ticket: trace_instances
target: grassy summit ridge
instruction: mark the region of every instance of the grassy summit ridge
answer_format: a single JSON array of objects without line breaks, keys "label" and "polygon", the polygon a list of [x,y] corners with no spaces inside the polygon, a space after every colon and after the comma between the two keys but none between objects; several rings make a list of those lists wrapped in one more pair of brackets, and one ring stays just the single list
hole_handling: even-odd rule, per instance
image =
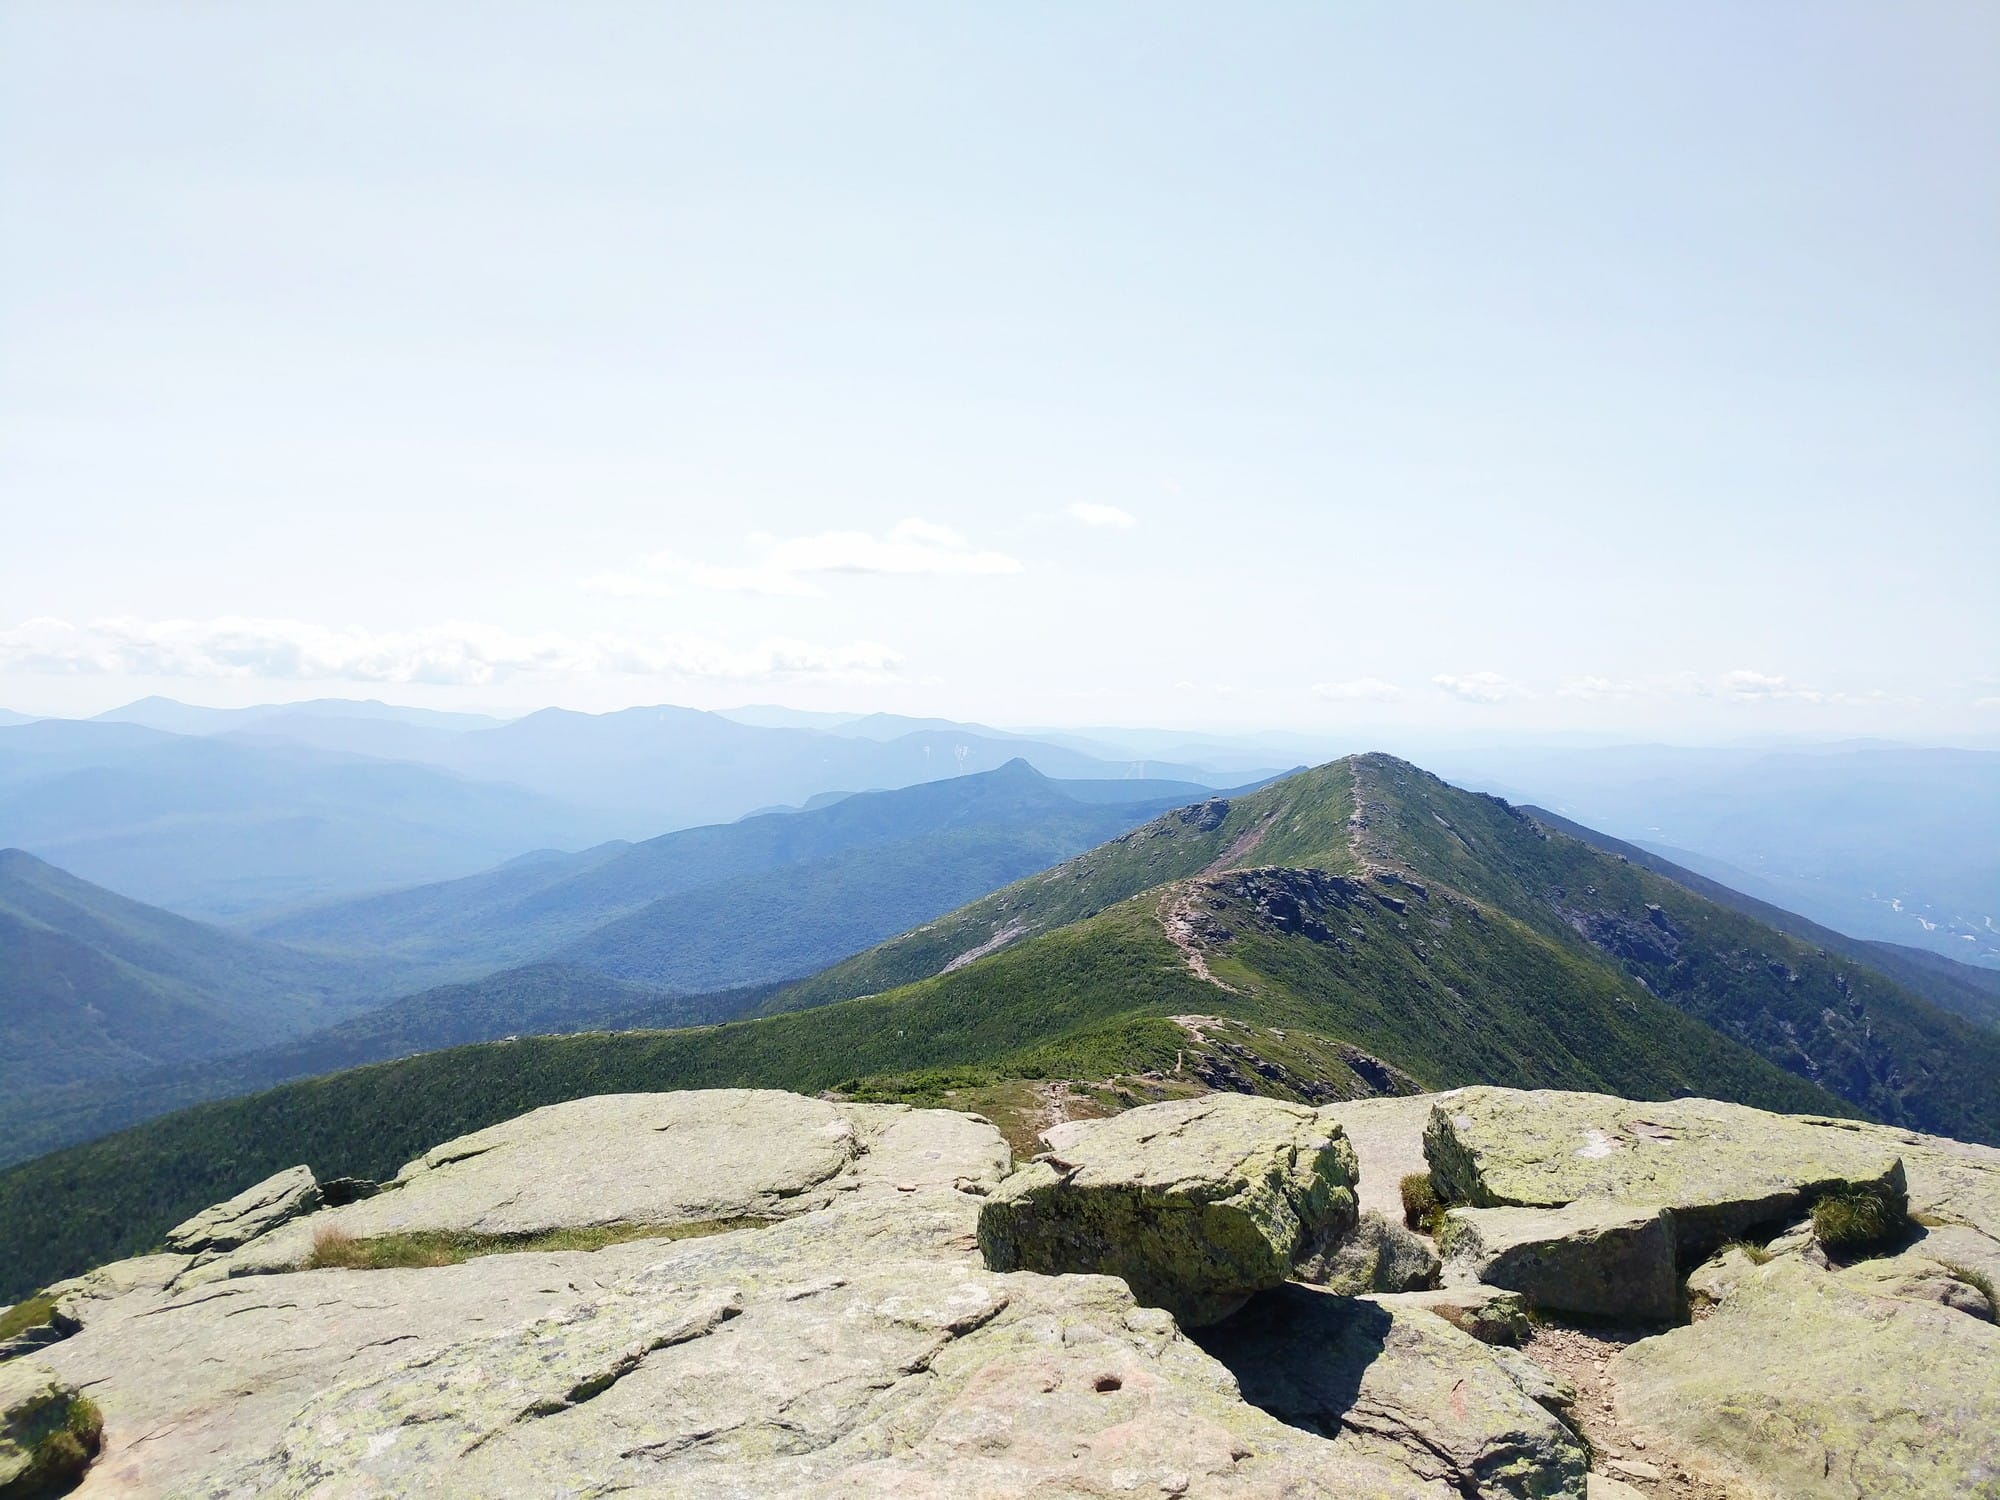
[{"label": "grassy summit ridge", "polygon": [[1999,1140],[2000,1039],[1945,1014],[1856,963],[1816,949],[1543,825],[1499,800],[1461,792],[1401,761],[1369,755],[1299,774],[1249,795],[1180,809],[776,994],[756,1019],[689,1030],[533,1038],[411,1057],[183,1112],[0,1175],[0,1298],[92,1261],[145,1248],[176,1218],[300,1160],[324,1175],[384,1176],[426,1146],[559,1098],[632,1090],[767,1084],[813,1092],[891,1074],[916,1090],[926,1069],[974,1078],[1100,1079],[1176,1069],[1186,1037],[1171,1016],[1222,1016],[1353,1045],[1433,1088],[1471,1082],[1597,1089],[1638,1098],[1701,1093],[1785,1111],[1864,1114],[1974,1139]]}]

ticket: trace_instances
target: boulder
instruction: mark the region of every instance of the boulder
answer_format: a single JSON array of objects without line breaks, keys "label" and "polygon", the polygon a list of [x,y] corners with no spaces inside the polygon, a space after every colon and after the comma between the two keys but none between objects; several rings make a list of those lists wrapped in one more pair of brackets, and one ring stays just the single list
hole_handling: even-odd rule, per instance
[{"label": "boulder", "polygon": [[1902,1144],[1890,1132],[1857,1130],[1848,1122],[1811,1116],[1783,1116],[1710,1099],[1634,1102],[1597,1094],[1465,1088],[1433,1108],[1424,1142],[1434,1181],[1447,1199],[1466,1206],[1555,1208],[1587,1198],[1671,1210],[1683,1262],[1697,1262],[1727,1240],[1764,1226],[1792,1222],[1826,1192],[1869,1189],[1903,1200],[1907,1190]]},{"label": "boulder", "polygon": [[87,1465],[98,1444],[94,1423],[86,1420],[78,1391],[45,1366],[24,1358],[0,1364],[0,1495],[60,1494]]},{"label": "boulder", "polygon": [[1329,1253],[1311,1257],[1297,1267],[1297,1278],[1342,1295],[1360,1295],[1372,1292],[1394,1293],[1434,1288],[1438,1283],[1442,1262],[1430,1242],[1376,1212],[1363,1212],[1352,1235]]},{"label": "boulder", "polygon": [[1768,1241],[1763,1248],[1769,1257],[1794,1256],[1800,1257],[1821,1270],[1829,1269],[1831,1263],[1817,1239],[1810,1220],[1789,1227]]},{"label": "boulder", "polygon": [[1502,1345],[1488,1345],[1488,1354],[1529,1398],[1567,1422],[1577,1401],[1577,1388],[1568,1377],[1541,1364],[1518,1349]]},{"label": "boulder", "polygon": [[189,1255],[231,1251],[318,1207],[321,1200],[318,1185],[309,1167],[300,1165],[275,1174],[223,1202],[193,1216],[166,1233],[167,1249]]},{"label": "boulder", "polygon": [[1419,1310],[1431,1313],[1487,1345],[1517,1346],[1527,1338],[1530,1329],[1527,1300],[1518,1293],[1486,1285],[1471,1284],[1393,1295],[1379,1295],[1372,1299],[1393,1310]]},{"label": "boulder", "polygon": [[415,1231],[508,1238],[608,1225],[668,1226],[784,1218],[816,1210],[851,1192],[942,1191],[960,1183],[989,1189],[1003,1178],[1011,1157],[990,1123],[956,1112],[828,1102],[771,1089],[596,1096],[552,1105],[446,1143],[406,1165],[382,1191],[299,1220],[195,1274],[194,1281],[293,1269],[308,1265],[316,1237],[331,1230],[358,1239]]},{"label": "boulder", "polygon": [[1624,1481],[1599,1472],[1593,1471],[1588,1477],[1585,1500],[1648,1500],[1643,1492]]},{"label": "boulder", "polygon": [[2000,1328],[1936,1304],[1878,1295],[1791,1256],[1755,1268],[1706,1319],[1629,1346],[1609,1368],[1618,1411],[1628,1426],[1723,1484],[1755,1494],[1829,1500],[1895,1495],[1901,1500],[1953,1500],[2000,1491]]},{"label": "boulder", "polygon": [[1521,1293],[1537,1308],[1626,1322],[1668,1322],[1680,1315],[1681,1301],[1675,1269],[1676,1244],[1671,1215],[1665,1211],[1589,1200],[1551,1209],[1517,1208],[1449,1209],[1439,1237],[1441,1251],[1454,1267],[1485,1283]]},{"label": "boulder", "polygon": [[1759,1263],[1740,1246],[1731,1245],[1716,1254],[1689,1275],[1684,1286],[1690,1307],[1712,1307],[1726,1301],[1746,1276],[1753,1272]]},{"label": "boulder", "polygon": [[1235,1374],[1244,1399],[1295,1426],[1326,1433],[1359,1450],[1385,1455],[1460,1495],[1581,1498],[1589,1458],[1577,1435],[1528,1393],[1484,1345],[1429,1313],[1293,1284],[1258,1296],[1233,1317],[1196,1333],[1197,1340]]},{"label": "boulder", "polygon": [[1123,1278],[1141,1303],[1168,1309],[1187,1327],[1213,1322],[1237,1308],[1253,1293],[1285,1283],[1298,1263],[1329,1252],[1355,1226],[1355,1161],[1338,1124],[1325,1111],[1260,1097],[1224,1094],[1145,1106],[1109,1119],[1066,1123],[1044,1136],[1052,1150],[1005,1180],[985,1203],[979,1217],[979,1244],[992,1270],[1106,1274]]}]

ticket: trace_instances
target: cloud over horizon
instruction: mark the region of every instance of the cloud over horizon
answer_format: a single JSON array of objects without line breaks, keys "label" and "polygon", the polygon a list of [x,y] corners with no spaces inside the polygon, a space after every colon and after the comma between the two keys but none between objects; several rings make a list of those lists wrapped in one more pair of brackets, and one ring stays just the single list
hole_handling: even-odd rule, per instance
[{"label": "cloud over horizon", "polygon": [[1441,690],[1465,702],[1485,704],[1532,696],[1525,686],[1496,672],[1481,671],[1467,674],[1437,674],[1430,680]]},{"label": "cloud over horizon", "polygon": [[295,620],[224,617],[206,620],[143,620],[120,616],[77,623],[43,616],[0,631],[0,668],[61,675],[111,675],[482,686],[523,675],[611,673],[693,680],[763,682],[811,679],[868,683],[894,676],[902,666],[900,653],[872,641],[825,645],[779,637],[740,648],[698,636],[642,638],[605,633],[577,636],[555,633],[522,635],[488,624],[452,620],[413,631],[371,631],[357,627],[338,629]]},{"label": "cloud over horizon", "polygon": [[1375,677],[1364,677],[1347,681],[1315,683],[1310,690],[1312,695],[1322,700],[1338,702],[1370,701],[1377,702],[1393,702],[1404,698],[1403,690],[1394,684]]}]

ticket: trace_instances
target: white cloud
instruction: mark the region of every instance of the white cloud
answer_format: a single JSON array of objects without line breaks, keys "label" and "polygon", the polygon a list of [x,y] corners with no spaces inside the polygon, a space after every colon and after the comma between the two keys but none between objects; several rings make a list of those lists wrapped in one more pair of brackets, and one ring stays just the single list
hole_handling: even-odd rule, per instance
[{"label": "white cloud", "polygon": [[1467,674],[1438,674],[1432,678],[1432,683],[1441,690],[1466,702],[1486,704],[1530,696],[1525,686],[1491,670]]},{"label": "white cloud", "polygon": [[1121,508],[1112,505],[1090,502],[1075,502],[1066,507],[1064,514],[1084,525],[1097,528],[1130,529],[1137,525],[1137,518]]},{"label": "white cloud", "polygon": [[583,580],[585,590],[616,598],[663,597],[684,586],[704,591],[816,597],[821,591],[809,580],[817,574],[926,576],[953,575],[1002,575],[1022,572],[1022,563],[1007,554],[975,547],[958,531],[918,518],[907,518],[879,536],[859,531],[834,531],[783,539],[756,532],[748,540],[762,554],[744,566],[718,566],[687,559],[670,551],[660,551],[643,560],[641,572],[604,571]]},{"label": "white cloud", "polygon": [[1313,696],[1330,701],[1360,701],[1391,702],[1399,700],[1404,696],[1402,689],[1393,684],[1371,676],[1347,681],[1314,684],[1310,690]]},{"label": "white cloud", "polygon": [[521,675],[621,673],[690,680],[775,681],[815,678],[836,681],[876,681],[896,674],[901,658],[887,646],[864,642],[832,646],[779,638],[740,648],[696,636],[638,638],[615,635],[517,634],[491,625],[453,621],[412,631],[375,632],[359,628],[337,629],[298,621],[242,618],[149,621],[120,617],[79,624],[43,617],[0,631],[0,668],[63,675],[113,674],[139,676],[484,685]]},{"label": "white cloud", "polygon": [[1721,691],[1724,696],[1744,701],[1790,701],[1821,703],[1838,699],[1841,695],[1829,695],[1818,690],[1793,684],[1784,676],[1748,670],[1735,670],[1725,674],[1721,682]]},{"label": "white cloud", "polygon": [[1639,684],[1617,681],[1599,676],[1586,675],[1565,680],[1557,690],[1557,696],[1571,699],[1594,700],[1624,699],[1638,696],[1645,690]]}]

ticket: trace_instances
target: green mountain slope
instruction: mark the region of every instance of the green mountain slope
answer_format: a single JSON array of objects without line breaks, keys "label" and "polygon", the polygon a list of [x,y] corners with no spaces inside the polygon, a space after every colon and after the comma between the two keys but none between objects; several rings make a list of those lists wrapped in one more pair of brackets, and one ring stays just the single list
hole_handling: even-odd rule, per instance
[{"label": "green mountain slope", "polygon": [[773,995],[756,1019],[689,1030],[527,1039],[411,1058],[191,1110],[0,1175],[0,1295],[91,1259],[141,1248],[176,1216],[298,1160],[323,1173],[381,1176],[422,1145],[555,1099],[602,1091],[754,1084],[922,1096],[1003,1079],[1187,1079],[1188,1017],[1234,1017],[1273,1039],[1309,1034],[1432,1088],[1467,1082],[1593,1088],[1644,1098],[1695,1093],[1790,1111],[1869,1114],[1975,1139],[2000,1139],[1990,1080],[2000,1073],[1990,1037],[1847,959],[1816,950],[1491,799],[1464,793],[1389,757],[1360,757],[1297,775],[1251,794],[1180,809]]},{"label": "green mountain slope", "polygon": [[1935,1005],[1974,1022],[2000,1027],[2000,971],[1961,963],[1937,953],[1893,943],[1850,937],[1683,867],[1650,850],[1605,835],[1532,806],[1526,810],[1535,820],[1604,852],[1620,856],[1710,900],[1816,947],[1838,953],[1873,969]]},{"label": "green mountain slope", "polygon": [[211,1099],[240,1095],[288,1081],[395,1058],[514,1035],[692,1025],[742,1014],[770,993],[766,986],[695,996],[671,996],[574,966],[541,963],[419,992],[291,1041],[176,1065],[151,1067],[83,1083],[38,1089],[24,1097],[25,1108],[0,1113],[0,1167]]},{"label": "green mountain slope", "polygon": [[0,1093],[14,1110],[36,1089],[107,1077],[156,1062],[208,1057],[290,1037],[352,1015],[385,977],[383,967],[303,955],[173,915],[96,887],[19,850],[0,850],[0,1018],[8,1043],[0,1052]]}]

